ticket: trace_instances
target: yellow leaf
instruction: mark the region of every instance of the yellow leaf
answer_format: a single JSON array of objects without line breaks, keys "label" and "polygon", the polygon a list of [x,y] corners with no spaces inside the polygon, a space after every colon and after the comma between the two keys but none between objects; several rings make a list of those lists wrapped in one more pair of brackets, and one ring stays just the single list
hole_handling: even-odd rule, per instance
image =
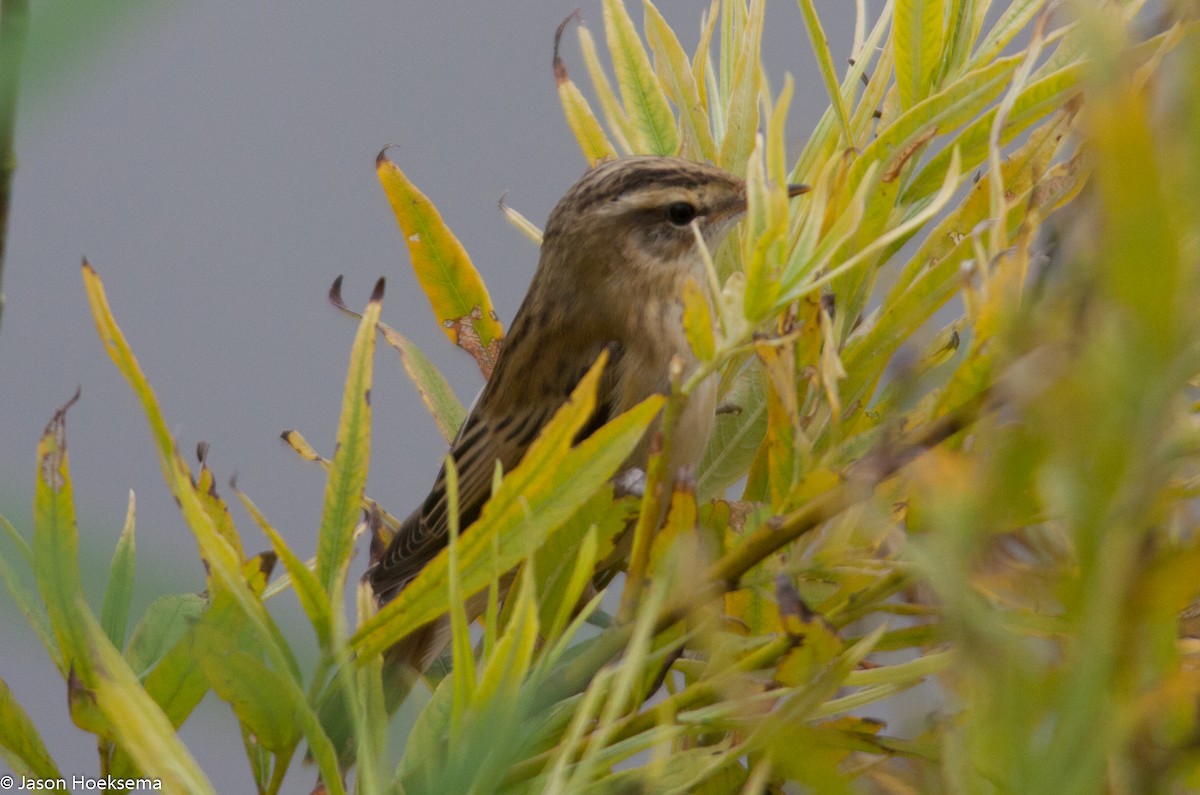
[{"label": "yellow leaf", "polygon": [[450,340],[470,353],[476,360],[485,377],[489,375],[498,355],[503,329],[495,313],[488,291],[462,245],[449,229],[433,204],[382,151],[376,161],[377,173],[404,235],[416,275],[430,302],[439,323]]}]

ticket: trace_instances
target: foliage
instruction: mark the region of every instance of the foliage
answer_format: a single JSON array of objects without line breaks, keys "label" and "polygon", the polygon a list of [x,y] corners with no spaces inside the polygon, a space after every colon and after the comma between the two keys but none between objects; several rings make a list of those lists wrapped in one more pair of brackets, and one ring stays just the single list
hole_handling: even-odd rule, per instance
[{"label": "foliage", "polygon": [[[382,283],[363,312],[350,359],[335,456],[324,460],[293,431],[288,443],[329,472],[316,559],[302,561],[244,493],[236,492],[274,551],[250,556],[207,465],[189,469],[90,265],[82,273],[100,338],[145,410],[163,471],[206,564],[206,594],[162,596],[126,636],[135,550],[132,500],[99,619],[82,596],[63,406],[39,445],[33,542],[3,522],[15,554],[0,574],[67,682],[72,719],[97,737],[103,774],[159,777],[172,792],[213,791],[175,732],[210,688],[233,708],[258,792],[278,792],[303,739],[329,792],[1023,792],[1181,792],[1199,788],[1196,644],[1190,637],[1200,555],[1194,514],[1200,451],[1193,393],[1200,368],[1197,261],[1200,254],[1200,45],[1185,10],[1160,18],[1147,35],[1140,2],[1097,3],[1051,14],[1039,0],[1016,0],[990,14],[987,0],[891,0],[874,20],[860,8],[852,65],[839,75],[812,0],[799,3],[831,102],[799,156],[789,160],[784,138],[792,79],[773,91],[761,64],[764,0],[712,0],[692,55],[647,0],[642,34],[620,0],[603,0],[611,79],[588,28],[576,28],[595,103],[573,82],[556,41],[554,67],[566,119],[589,162],[618,153],[654,152],[712,161],[747,178],[749,213],[712,259],[713,306],[689,292],[684,315],[701,367],[575,447],[570,442],[591,412],[600,360],[470,528],[453,527],[451,547],[381,611],[360,584],[352,628],[343,605],[351,550],[360,532],[385,541],[396,520],[365,493],[375,331],[397,350],[443,434],[452,435],[464,412],[428,356],[381,321]],[[377,168],[440,326],[489,373],[503,335],[481,278],[430,200],[382,155]],[[672,421],[701,379],[718,377],[724,410],[694,481],[672,482],[662,452],[649,463],[645,499],[615,498],[609,479],[659,411],[669,449]],[[408,693],[384,665],[383,651],[412,628],[448,610],[453,630],[451,673],[435,683],[398,760],[388,759],[389,704]],[[29,719],[0,681],[0,747],[15,770],[52,777],[57,770]],[[306,677],[264,602],[292,587],[321,648],[317,669]],[[622,607],[610,618],[591,585],[630,527],[629,575],[608,586]],[[462,602],[481,593],[488,602],[474,643]],[[888,700],[922,683],[920,715]],[[814,190],[789,203],[783,186],[803,179]],[[18,567],[32,569],[39,594],[24,586]],[[519,229],[537,239],[536,227],[508,209]],[[502,604],[500,580],[517,577]],[[287,572],[267,587],[277,560]]]}]

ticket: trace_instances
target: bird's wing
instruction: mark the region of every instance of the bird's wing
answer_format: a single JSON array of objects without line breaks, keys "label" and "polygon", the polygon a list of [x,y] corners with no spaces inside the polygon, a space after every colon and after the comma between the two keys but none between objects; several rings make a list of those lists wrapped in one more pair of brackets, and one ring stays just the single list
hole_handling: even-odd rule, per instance
[{"label": "bird's wing", "polygon": [[[451,454],[458,472],[459,526],[464,529],[474,522],[490,496],[496,462],[508,473],[517,465],[530,445],[571,392],[572,387],[559,390],[537,390],[544,399],[528,401],[501,417],[491,417],[486,390],[467,418],[451,446]],[[412,579],[447,545],[449,534],[449,511],[444,464],[432,489],[422,505],[405,520],[383,554],[367,574],[377,599],[388,601]],[[614,403],[611,396],[615,386],[614,368],[611,362],[600,384],[596,410],[574,439],[575,444],[593,433],[611,417]],[[499,370],[492,379],[502,376]]]}]

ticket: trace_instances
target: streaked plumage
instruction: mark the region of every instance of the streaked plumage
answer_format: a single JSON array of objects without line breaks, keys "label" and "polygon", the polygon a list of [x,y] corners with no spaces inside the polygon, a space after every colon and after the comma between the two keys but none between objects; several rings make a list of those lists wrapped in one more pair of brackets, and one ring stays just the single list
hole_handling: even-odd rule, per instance
[{"label": "streaked plumage", "polygon": [[[682,328],[682,289],[689,276],[703,287],[708,283],[690,224],[692,212],[711,249],[745,209],[745,187],[740,179],[716,168],[676,158],[632,157],[605,162],[588,171],[555,206],[546,225],[539,266],[523,303],[514,320],[493,373],[450,448],[459,474],[461,527],[470,526],[489,497],[496,461],[509,472],[602,350],[608,348],[611,356],[600,386],[595,413],[581,433],[580,439],[648,396],[668,389],[668,364],[673,356],[681,356],[687,373],[696,363]],[[411,514],[367,576],[380,602],[391,600],[448,542],[444,470],[424,502]],[[672,469],[699,460],[711,428],[715,406],[715,382],[711,379],[696,391],[682,416],[674,438]],[[444,627],[431,626],[398,644],[391,655],[423,671],[445,646]],[[644,438],[625,465],[645,467],[651,432]]]}]

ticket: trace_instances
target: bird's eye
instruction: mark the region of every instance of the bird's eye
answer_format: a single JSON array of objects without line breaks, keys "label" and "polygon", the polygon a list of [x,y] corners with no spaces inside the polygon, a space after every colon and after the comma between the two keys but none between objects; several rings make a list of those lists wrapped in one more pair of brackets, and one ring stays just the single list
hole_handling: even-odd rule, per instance
[{"label": "bird's eye", "polygon": [[666,211],[668,220],[673,224],[679,226],[685,226],[691,222],[697,215],[697,210],[695,206],[687,202],[674,202],[667,206]]}]

